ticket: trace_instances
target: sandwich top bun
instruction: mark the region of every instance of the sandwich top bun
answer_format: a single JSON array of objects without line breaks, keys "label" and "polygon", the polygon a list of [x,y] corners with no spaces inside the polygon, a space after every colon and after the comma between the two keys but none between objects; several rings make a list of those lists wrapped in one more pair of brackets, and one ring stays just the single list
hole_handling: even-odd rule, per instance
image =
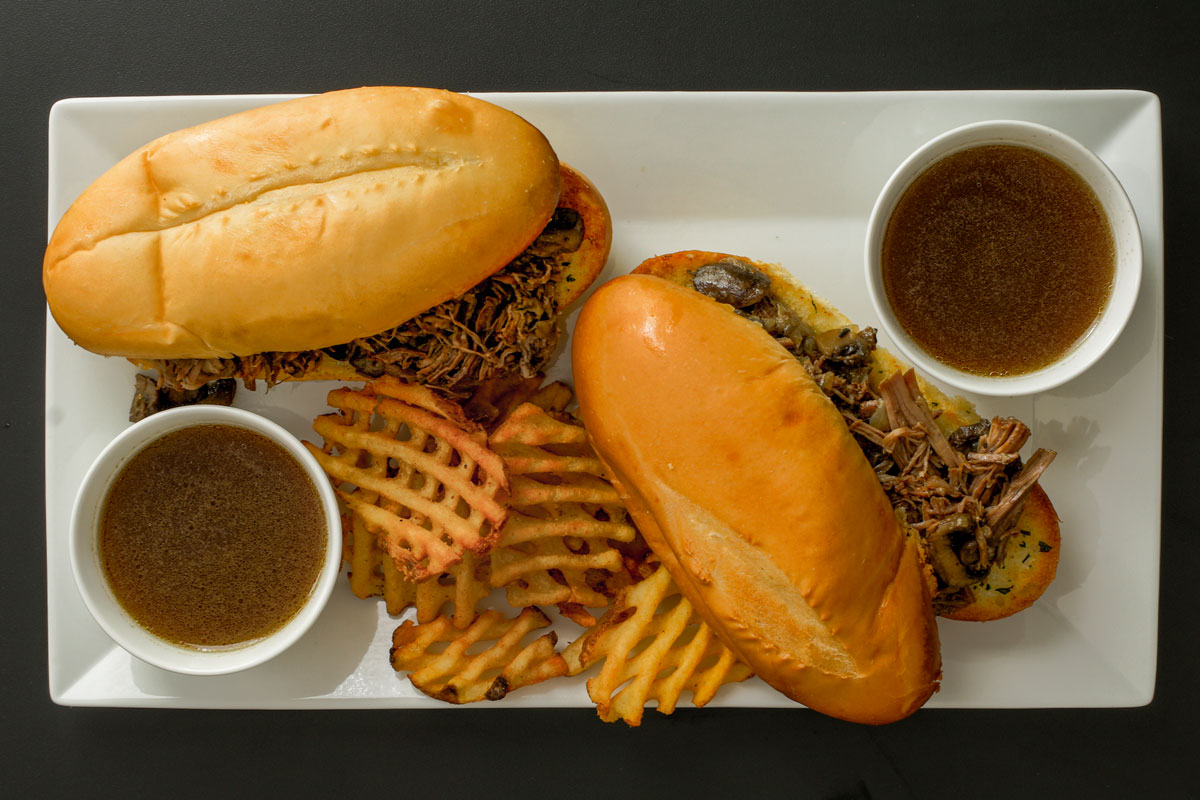
[{"label": "sandwich top bun", "polygon": [[554,211],[560,188],[560,166],[544,135],[517,115],[481,100],[436,89],[372,87],[327,93],[255,109],[164,136],[130,154],[88,187],[61,219],[46,250],[42,277],[51,312],[66,335],[93,352],[137,358],[204,358],[327,347],[386,330],[463,291],[506,265],[539,235]]},{"label": "sandwich top bun", "polygon": [[[1057,514],[1049,498],[1040,485],[1034,485],[1026,498],[1014,533],[1004,549],[1003,560],[992,565],[986,576],[970,587],[970,603],[954,605],[935,603],[936,614],[954,620],[983,622],[1004,618],[1031,606],[1054,580],[1060,556],[1061,538]],[[853,322],[823,299],[815,295],[779,266],[724,253],[701,251],[682,251],[649,258],[636,268],[635,273],[656,276],[690,288],[697,269],[732,258],[750,265],[770,278],[770,297],[783,305],[810,329],[820,332],[853,326]],[[938,415],[935,422],[945,436],[949,436],[960,427],[979,423],[981,418],[972,404],[961,396],[948,396],[937,387],[918,376],[917,381],[922,394]],[[883,381],[910,368],[885,349],[877,347],[871,351],[871,385],[877,390]]]},{"label": "sandwich top bun", "polygon": [[573,368],[582,417],[597,452],[609,470],[638,527],[684,593],[720,638],[767,683],[794,699],[824,713],[852,721],[879,724],[906,717],[933,695],[940,676],[939,644],[926,577],[916,543],[902,533],[886,496],[834,407],[800,365],[760,328],[704,295],[655,277],[634,274],[604,284],[585,304],[574,331]]}]

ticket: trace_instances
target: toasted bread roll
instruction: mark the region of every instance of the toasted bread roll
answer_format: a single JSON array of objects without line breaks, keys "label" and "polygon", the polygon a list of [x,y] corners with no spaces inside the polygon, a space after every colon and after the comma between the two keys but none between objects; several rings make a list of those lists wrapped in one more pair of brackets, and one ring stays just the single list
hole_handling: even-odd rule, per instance
[{"label": "toasted bread roll", "polygon": [[[969,621],[988,621],[1006,617],[1031,606],[1053,581],[1059,560],[1060,538],[1058,518],[1048,497],[1039,484],[1033,486],[1025,500],[1014,532],[1004,544],[995,563],[968,586],[945,601],[935,597],[935,612],[946,618]],[[799,284],[791,274],[775,265],[720,253],[701,251],[683,251],[647,259],[634,272],[638,274],[654,275],[693,289],[696,274],[701,268],[732,259],[751,266],[770,278],[766,297],[786,307],[805,329],[818,333],[856,327],[843,314]],[[917,385],[932,411],[936,412],[936,425],[947,438],[960,428],[982,422],[974,406],[962,397],[951,397],[918,376]],[[876,392],[884,381],[908,371],[908,367],[883,348],[875,348],[869,353],[870,383]]]},{"label": "toasted bread roll", "polygon": [[[568,230],[557,230],[553,221],[513,264],[466,291],[463,295],[427,310],[396,330],[367,339],[378,343],[376,355],[388,374],[460,395],[484,379],[522,373],[521,364],[512,364],[514,350],[530,361],[540,361],[553,351],[561,328],[561,313],[588,288],[605,266],[612,239],[611,219],[602,195],[586,177],[565,164],[560,164],[562,187],[554,219],[566,218],[577,223]],[[226,359],[132,359],[140,369],[158,370],[165,383],[190,388],[219,377],[235,377],[252,386],[254,381],[329,380],[349,381],[370,380],[384,374],[357,360],[348,346],[294,352],[257,354]],[[530,302],[519,280],[509,274],[513,270],[538,273],[539,267],[525,264],[533,257],[553,266],[546,292],[533,288],[545,297],[544,302]],[[459,344],[455,338],[437,335],[444,329],[466,323],[475,337]],[[406,351],[409,366],[388,360],[389,346]],[[491,304],[499,313],[462,319],[464,310],[468,312]],[[522,308],[505,309],[506,303],[514,305],[513,294],[524,299]],[[498,299],[493,282],[510,288]],[[462,355],[471,350],[470,363],[464,369]],[[523,342],[531,337],[538,340],[532,347]],[[453,363],[454,371],[443,368]]]},{"label": "toasted bread roll", "polygon": [[560,187],[558,160],[543,134],[513,113],[472,97],[431,89],[380,87],[331,92],[255,109],[164,136],[130,154],[97,180],[69,209],[56,228],[45,254],[43,278],[52,314],[69,337],[95,353],[142,358],[200,358],[324,347],[377,333],[461,292],[507,264],[542,231],[555,207]]},{"label": "toasted bread roll", "polygon": [[561,313],[603,270],[611,241],[611,219],[601,194],[585,177],[559,161],[542,134],[519,116],[479,99],[434,89],[373,87],[312,96],[256,109],[164,136],[123,159],[83,193],[61,219],[44,254],[43,281],[51,312],[68,337],[95,353],[128,357],[143,369],[158,371],[158,385],[186,392],[223,378],[269,382],[312,379],[369,380],[388,375],[464,397],[485,380],[512,375],[533,376],[546,368],[562,331]]},{"label": "toasted bread roll", "polygon": [[940,653],[927,582],[916,541],[905,537],[874,474],[834,408],[799,363],[755,325],[708,298],[653,276],[626,276],[602,286],[586,303],[574,330],[573,369],[583,419],[597,451],[611,473],[636,523],[690,601],[723,641],[765,681],[792,698],[822,712],[848,720],[878,724],[901,719],[922,705],[939,686]]}]

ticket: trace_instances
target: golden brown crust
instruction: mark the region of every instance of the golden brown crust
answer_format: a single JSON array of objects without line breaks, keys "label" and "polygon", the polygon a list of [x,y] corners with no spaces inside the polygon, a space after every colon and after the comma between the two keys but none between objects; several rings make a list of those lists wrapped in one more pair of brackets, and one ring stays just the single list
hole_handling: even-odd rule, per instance
[{"label": "golden brown crust", "polygon": [[564,309],[581,296],[594,281],[606,265],[612,242],[612,226],[610,214],[603,197],[592,182],[570,166],[560,163],[562,187],[557,206],[575,209],[583,220],[584,238],[580,248],[561,259],[565,265],[562,276],[557,286],[559,307]]},{"label": "golden brown crust", "polygon": [[[972,588],[975,599],[971,604],[953,611],[943,611],[939,615],[956,620],[987,621],[1006,617],[1031,605],[1045,590],[1054,579],[1059,558],[1060,531],[1057,516],[1047,494],[1038,486],[1028,497],[1019,525],[1019,534],[1009,544],[1003,564],[992,569],[986,580]],[[725,258],[736,258],[751,264],[772,278],[772,295],[781,300],[806,323],[819,331],[854,324],[829,303],[814,295],[780,266],[728,254],[705,251],[683,251],[647,259],[634,273],[655,275],[690,288],[692,276],[698,268]],[[962,426],[978,422],[980,418],[972,404],[961,396],[948,396],[935,386],[918,377],[922,392],[934,410],[942,412],[936,421],[946,435]],[[878,389],[878,383],[894,374],[907,370],[908,366],[881,347],[873,352],[874,365],[872,382]],[[1030,542],[1025,548],[1021,546],[1022,541]]]},{"label": "golden brown crust", "polygon": [[63,331],[85,348],[104,354],[143,358],[199,358],[321,348],[384,331],[459,293],[506,265],[539,234],[553,212],[560,188],[559,166],[553,150],[538,130],[514,114],[476,98],[432,89],[372,87],[311,96],[249,111],[165,136],[130,154],[90,186],[63,216],[46,250],[42,278],[51,310]]},{"label": "golden brown crust", "polygon": [[584,306],[574,332],[573,367],[582,416],[597,451],[609,469],[637,525],[690,601],[728,646],[770,685],[817,710],[846,719],[879,724],[909,715],[935,691],[941,668],[936,627],[916,545],[906,540],[871,469],[834,408],[797,361],[776,345],[761,329],[700,294],[649,276],[626,276],[603,285]]},{"label": "golden brown crust", "polygon": [[1039,485],[1034,487],[1027,498],[1016,532],[1006,543],[1004,560],[1000,568],[994,568],[983,583],[972,587],[974,602],[956,610],[942,612],[940,616],[955,620],[985,622],[1010,616],[1032,605],[1052,582],[1056,575],[1061,543],[1059,523],[1055,510],[1043,489]]}]

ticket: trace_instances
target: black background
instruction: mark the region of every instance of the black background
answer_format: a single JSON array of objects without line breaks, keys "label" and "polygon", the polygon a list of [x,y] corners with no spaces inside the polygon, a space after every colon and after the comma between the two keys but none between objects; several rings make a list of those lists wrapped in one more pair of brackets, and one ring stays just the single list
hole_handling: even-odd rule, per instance
[{"label": "black background", "polygon": [[[814,3],[518,2],[308,3],[0,2],[0,265],[4,281],[0,330],[6,361],[0,395],[4,557],[0,593],[0,794],[12,797],[59,795],[255,796],[269,792],[309,796],[683,796],[901,797],[1198,796],[1198,653],[1193,578],[1199,567],[1194,493],[1197,383],[1189,329],[1198,290],[1193,249],[1200,179],[1198,78],[1200,14],[1195,3],[1040,2]],[[1165,162],[1167,364],[1161,610],[1157,694],[1149,708],[1121,710],[927,711],[881,730],[845,724],[802,710],[682,710],[669,719],[650,711],[641,730],[601,724],[592,710],[225,712],[68,709],[53,705],[48,697],[43,500],[44,305],[38,271],[45,240],[47,113],[57,98],[107,95],[308,92],[387,82],[477,91],[632,90],[878,90],[1004,88],[1135,88],[1156,92],[1162,100]]]}]

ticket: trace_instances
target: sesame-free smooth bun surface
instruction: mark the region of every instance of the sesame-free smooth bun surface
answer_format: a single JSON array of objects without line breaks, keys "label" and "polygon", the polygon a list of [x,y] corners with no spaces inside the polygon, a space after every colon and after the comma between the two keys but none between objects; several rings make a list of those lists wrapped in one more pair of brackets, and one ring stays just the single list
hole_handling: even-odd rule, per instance
[{"label": "sesame-free smooth bun surface", "polygon": [[613,474],[641,531],[686,595],[723,640],[765,681],[794,699],[823,712],[854,721],[883,724],[910,714],[936,690],[941,667],[936,627],[916,545],[904,538],[879,483],[832,405],[798,363],[759,327],[698,293],[653,276],[635,275],[616,279],[597,290],[585,305],[575,329],[572,359],[581,412],[596,449]]},{"label": "sesame-free smooth bun surface", "polygon": [[378,333],[462,292],[513,260],[540,232],[555,209],[561,179],[556,156],[543,135],[519,116],[479,99],[440,90],[397,87],[369,87],[306,97],[248,111],[164,136],[128,155],[87,189],[63,216],[47,247],[42,277],[51,311],[60,326],[76,343],[101,354],[143,358],[190,358],[315,349]]}]

